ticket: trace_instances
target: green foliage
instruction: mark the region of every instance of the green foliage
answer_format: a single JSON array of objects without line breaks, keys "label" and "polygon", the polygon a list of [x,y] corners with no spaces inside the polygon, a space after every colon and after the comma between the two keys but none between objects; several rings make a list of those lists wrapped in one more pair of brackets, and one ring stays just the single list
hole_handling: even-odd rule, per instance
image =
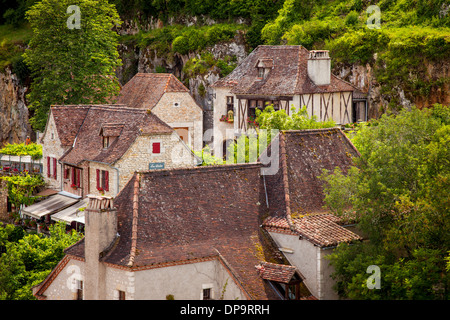
[{"label": "green foliage", "polygon": [[[60,222],[49,227],[50,237],[45,236],[41,234],[28,234],[19,239],[5,241],[6,252],[0,255],[0,299],[5,300],[33,300],[32,292],[31,288],[44,280],[51,271],[64,256],[64,249],[81,239],[82,235],[74,231],[66,233],[66,227],[65,223]],[[12,227],[8,225],[4,227],[0,224],[0,239],[2,239],[2,234],[12,234]]]},{"label": "green foliage", "polygon": [[[340,246],[330,258],[335,268],[334,276],[338,281],[336,289],[342,296],[354,299],[448,299],[450,295],[450,276],[444,272],[446,266],[445,259],[450,248],[450,200],[448,196],[450,192],[450,125],[447,124],[449,112],[449,106],[436,105],[436,110],[431,109],[419,110],[414,108],[410,111],[403,110],[396,116],[383,115],[376,126],[362,126],[351,139],[362,155],[354,160],[358,168],[351,168],[346,176],[339,169],[331,173],[326,172],[320,177],[324,181],[325,203],[334,213],[356,221],[360,229],[370,241],[356,246]],[[373,263],[382,269],[382,290],[368,290],[364,283],[368,276],[365,272],[366,268]]]},{"label": "green foliage", "polygon": [[0,150],[0,154],[10,155],[23,156],[30,155],[33,160],[37,160],[41,158],[42,158],[42,145],[41,145],[34,143],[24,144],[26,143],[14,144],[8,144],[8,143],[1,149]]},{"label": "green foliage", "polygon": [[221,165],[223,164],[223,160],[212,155],[211,152],[209,145],[207,145],[200,151],[194,151],[195,155],[202,159],[202,166],[215,165]]},{"label": "green foliage", "polygon": [[[29,107],[33,115],[30,120],[33,128],[43,131],[50,106],[54,104],[74,104],[107,103],[110,98],[117,95],[120,88],[115,73],[116,68],[120,65],[119,55],[117,50],[118,42],[118,35],[112,29],[121,23],[114,6],[109,4],[107,0],[80,0],[76,1],[66,0],[44,0],[35,4],[27,11],[26,16],[33,31],[33,36],[24,55],[25,60],[31,71],[33,79],[31,87],[31,92],[27,97],[30,103]],[[71,15],[66,12],[69,5],[79,5],[81,13],[81,24],[80,29],[71,29],[67,27],[67,21]]]},{"label": "green foliage", "polygon": [[194,78],[198,75],[203,75],[210,71],[216,67],[218,68],[219,73],[222,78],[232,72],[236,66],[236,58],[234,57],[227,56],[222,59],[215,59],[213,55],[209,52],[204,51],[200,54],[200,58],[192,58],[187,61],[183,67],[183,71],[188,78]]},{"label": "green foliage", "polygon": [[200,51],[219,42],[229,41],[235,37],[237,30],[243,30],[247,27],[243,25],[231,24],[213,24],[215,25],[197,26],[190,26],[172,25],[157,29],[153,29],[147,32],[140,32],[138,35],[138,43],[140,47],[148,47],[157,50],[158,55],[166,55],[168,52],[184,54],[195,51]]},{"label": "green foliage", "polygon": [[31,205],[38,197],[33,196],[33,192],[39,187],[44,185],[44,181],[40,175],[30,175],[27,173],[25,174],[9,176],[1,176],[0,179],[7,181],[8,197],[10,202],[14,204],[17,209],[22,205]]},{"label": "green foliage", "polygon": [[296,108],[291,108],[292,115],[286,115],[285,110],[274,110],[273,106],[269,105],[262,111],[258,109],[256,112],[257,117],[256,121],[261,129],[293,130],[317,129],[322,128],[331,128],[336,126],[336,123],[332,120],[321,122],[317,120],[317,116],[310,117],[307,112],[305,106],[297,111]]},{"label": "green foliage", "polygon": [[256,109],[256,126],[254,135],[242,135],[234,142],[229,145],[227,149],[228,153],[232,155],[232,159],[228,159],[229,162],[236,163],[243,163],[256,162],[257,158],[262,154],[275,136],[275,132],[285,130],[300,130],[336,127],[335,121],[331,120],[323,122],[317,121],[317,116],[309,117],[305,107],[297,111],[295,108],[291,108],[292,114],[288,116],[284,110],[279,110],[275,111],[272,105],[268,105],[263,111]]}]

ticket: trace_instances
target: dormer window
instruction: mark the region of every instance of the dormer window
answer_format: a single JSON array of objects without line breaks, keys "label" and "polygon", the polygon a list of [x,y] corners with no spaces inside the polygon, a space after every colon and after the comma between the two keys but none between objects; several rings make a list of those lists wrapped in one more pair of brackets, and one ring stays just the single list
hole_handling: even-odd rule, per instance
[{"label": "dormer window", "polygon": [[260,67],[258,69],[258,78],[263,79],[264,79],[265,72],[264,68]]},{"label": "dormer window", "polygon": [[103,139],[103,148],[105,149],[109,147],[110,143],[110,137],[104,136]]},{"label": "dormer window", "polygon": [[256,65],[257,71],[257,76],[258,80],[262,80],[266,78],[270,71],[273,67],[274,66],[273,59],[269,58],[261,58],[263,59],[259,59]]}]

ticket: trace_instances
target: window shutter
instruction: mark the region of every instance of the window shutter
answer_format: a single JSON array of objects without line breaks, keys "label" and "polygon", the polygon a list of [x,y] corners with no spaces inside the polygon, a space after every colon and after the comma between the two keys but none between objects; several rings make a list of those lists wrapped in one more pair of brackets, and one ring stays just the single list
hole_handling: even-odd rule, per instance
[{"label": "window shutter", "polygon": [[63,169],[64,179],[67,179],[68,175],[68,169],[66,168]]},{"label": "window shutter", "polygon": [[109,191],[109,171],[104,171],[105,179],[104,177],[105,181],[104,190],[107,191]]},{"label": "window shutter", "polygon": [[76,185],[76,178],[75,169],[76,168],[72,167],[72,174],[71,178],[73,186],[74,185]]},{"label": "window shutter", "polygon": [[77,187],[80,187],[81,185],[81,169],[76,169],[77,177]]},{"label": "window shutter", "polygon": [[47,156],[47,176],[50,177],[51,177],[51,164],[50,157]]},{"label": "window shutter", "polygon": [[157,142],[159,143],[153,143],[152,146],[152,153],[159,154],[160,152],[161,143]]},{"label": "window shutter", "polygon": [[55,158],[53,158],[53,175],[54,179],[57,179],[57,159]]},{"label": "window shutter", "polygon": [[100,187],[100,170],[98,169],[96,169],[96,188],[99,189]]}]

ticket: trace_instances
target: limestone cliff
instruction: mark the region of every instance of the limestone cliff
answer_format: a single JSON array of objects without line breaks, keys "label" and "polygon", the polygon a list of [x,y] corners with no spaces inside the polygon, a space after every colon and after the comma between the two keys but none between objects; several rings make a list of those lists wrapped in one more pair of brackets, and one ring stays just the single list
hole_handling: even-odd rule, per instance
[{"label": "limestone cliff", "polygon": [[24,142],[27,136],[33,134],[28,120],[29,118],[29,112],[26,103],[25,96],[28,88],[22,85],[16,75],[11,72],[11,68],[7,67],[4,71],[0,72],[0,147],[6,143]]}]

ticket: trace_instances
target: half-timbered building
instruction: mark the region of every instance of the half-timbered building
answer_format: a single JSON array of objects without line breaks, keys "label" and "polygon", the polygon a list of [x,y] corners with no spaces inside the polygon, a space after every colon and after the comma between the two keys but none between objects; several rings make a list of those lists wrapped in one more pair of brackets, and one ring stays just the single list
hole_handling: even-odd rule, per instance
[{"label": "half-timbered building", "polygon": [[331,60],[328,51],[323,50],[309,51],[301,46],[258,46],[233,72],[213,84],[214,92],[213,98],[214,108],[214,151],[222,151],[223,142],[248,131],[252,126],[258,109],[262,110],[268,105],[273,105],[275,110],[285,110],[288,115],[292,113],[294,108],[298,109],[305,106],[309,116],[316,116],[319,121],[332,119],[338,124],[344,124],[367,120],[367,109],[365,94],[349,83],[339,78],[331,73]]}]

